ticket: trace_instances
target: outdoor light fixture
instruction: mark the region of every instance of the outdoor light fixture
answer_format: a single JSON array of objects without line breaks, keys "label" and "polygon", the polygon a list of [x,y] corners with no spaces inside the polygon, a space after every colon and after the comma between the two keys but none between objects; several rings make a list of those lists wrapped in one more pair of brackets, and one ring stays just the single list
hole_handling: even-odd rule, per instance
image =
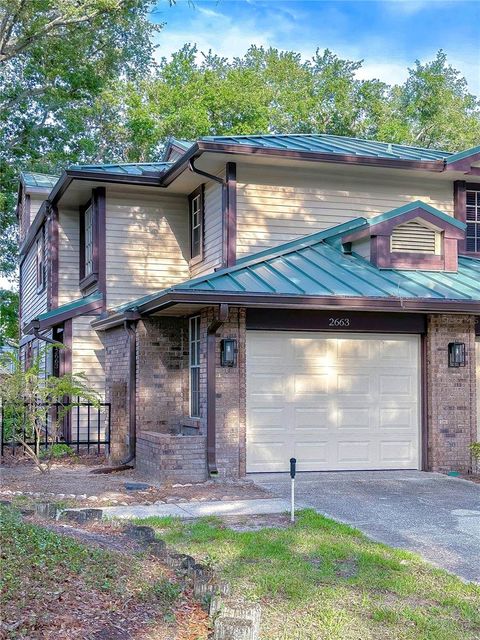
[{"label": "outdoor light fixture", "polygon": [[466,364],[466,348],[465,343],[456,342],[448,343],[448,366],[453,368],[464,367]]},{"label": "outdoor light fixture", "polygon": [[237,363],[237,340],[228,338],[230,339],[221,339],[221,367],[235,367]]}]

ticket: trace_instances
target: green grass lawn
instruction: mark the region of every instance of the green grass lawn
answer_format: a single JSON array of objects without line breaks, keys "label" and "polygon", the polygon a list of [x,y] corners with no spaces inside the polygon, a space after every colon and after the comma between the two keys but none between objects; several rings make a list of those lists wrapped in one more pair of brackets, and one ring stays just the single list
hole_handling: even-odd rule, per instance
[{"label": "green grass lawn", "polygon": [[270,640],[408,640],[478,640],[480,636],[480,586],[465,583],[444,571],[436,569],[414,554],[373,542],[356,530],[323,517],[310,510],[299,512],[296,525],[285,528],[269,528],[250,532],[234,531],[218,520],[212,518],[189,523],[169,518],[149,518],[140,522],[153,526],[167,543],[212,565],[233,585],[234,592],[261,603],[263,611],[262,638]]}]

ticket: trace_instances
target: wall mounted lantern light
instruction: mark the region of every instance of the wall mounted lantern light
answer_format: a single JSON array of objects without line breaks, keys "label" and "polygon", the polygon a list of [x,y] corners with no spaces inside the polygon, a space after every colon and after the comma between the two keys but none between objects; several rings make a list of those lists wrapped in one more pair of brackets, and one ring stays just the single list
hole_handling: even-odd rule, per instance
[{"label": "wall mounted lantern light", "polygon": [[448,366],[455,368],[462,367],[466,366],[466,348],[465,343],[457,342],[453,342],[448,344]]},{"label": "wall mounted lantern light", "polygon": [[222,339],[220,352],[221,358],[221,367],[235,367],[237,363],[237,340],[228,338],[230,339]]}]

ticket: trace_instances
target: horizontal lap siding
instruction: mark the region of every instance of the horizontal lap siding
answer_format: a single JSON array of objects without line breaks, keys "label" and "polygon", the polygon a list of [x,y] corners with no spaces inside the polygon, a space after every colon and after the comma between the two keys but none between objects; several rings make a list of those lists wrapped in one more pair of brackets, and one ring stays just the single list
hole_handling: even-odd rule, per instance
[{"label": "horizontal lap siding", "polygon": [[[35,241],[32,245],[22,265],[21,272],[21,289],[22,293],[21,306],[21,310],[22,324],[25,324],[42,313],[47,312],[47,286],[41,292],[37,294],[36,265],[36,253],[37,249]],[[44,238],[45,254],[47,249],[46,244],[46,238],[44,234]],[[41,232],[45,234],[45,225]],[[44,274],[47,275],[47,269]]]},{"label": "horizontal lap siding", "polygon": [[[81,316],[72,320],[72,373],[85,373],[88,386],[98,392],[103,401],[105,395],[105,358],[103,345],[94,329],[90,325],[94,317],[90,316]],[[88,417],[86,407],[80,410],[79,430],[81,439],[86,439],[88,434]],[[91,427],[90,439],[95,440],[97,436],[97,409],[92,408],[90,414]],[[77,412],[75,408],[72,413],[72,435],[75,440],[77,429]],[[101,430],[100,434],[102,439],[104,432],[104,409],[101,413],[100,426]]]},{"label": "horizontal lap siding", "polygon": [[46,192],[45,196],[38,194],[30,194],[30,225],[35,218],[38,211],[41,205],[47,196]]},{"label": "horizontal lap siding", "polygon": [[107,307],[111,308],[186,280],[189,278],[187,249],[188,243],[188,216],[187,199],[183,196],[166,195],[158,192],[135,194],[124,192],[107,190],[106,232],[107,266]]},{"label": "horizontal lap siding", "polygon": [[60,306],[81,297],[79,286],[79,218],[78,210],[70,209],[59,209],[59,216],[59,288],[58,305]]},{"label": "horizontal lap siding", "polygon": [[415,200],[422,200],[453,216],[453,195],[451,183],[426,178],[386,177],[372,171],[372,177],[360,177],[345,170],[341,173],[321,171],[287,169],[283,167],[250,167],[239,165],[237,169],[238,180],[237,203],[237,253],[239,257],[342,223],[359,216],[371,217],[390,210]]},{"label": "horizontal lap siding", "polygon": [[205,185],[204,208],[205,213],[204,218],[204,240],[203,261],[192,267],[191,272],[192,277],[211,272],[222,263],[222,243],[223,239],[222,218],[222,186],[216,182],[211,182]]}]

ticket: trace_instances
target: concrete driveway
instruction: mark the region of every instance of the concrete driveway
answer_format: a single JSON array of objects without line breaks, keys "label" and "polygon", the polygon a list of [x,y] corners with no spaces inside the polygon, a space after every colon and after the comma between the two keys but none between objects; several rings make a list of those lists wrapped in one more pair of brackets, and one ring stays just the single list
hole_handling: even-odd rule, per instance
[{"label": "concrete driveway", "polygon": [[[427,560],[467,580],[480,582],[480,485],[439,474],[414,471],[343,472],[299,473],[296,479],[296,494],[298,502],[334,519],[353,525],[372,538],[390,545],[417,552]],[[248,476],[262,487],[283,498],[288,498],[290,494],[290,478],[288,474],[252,474]]]}]

